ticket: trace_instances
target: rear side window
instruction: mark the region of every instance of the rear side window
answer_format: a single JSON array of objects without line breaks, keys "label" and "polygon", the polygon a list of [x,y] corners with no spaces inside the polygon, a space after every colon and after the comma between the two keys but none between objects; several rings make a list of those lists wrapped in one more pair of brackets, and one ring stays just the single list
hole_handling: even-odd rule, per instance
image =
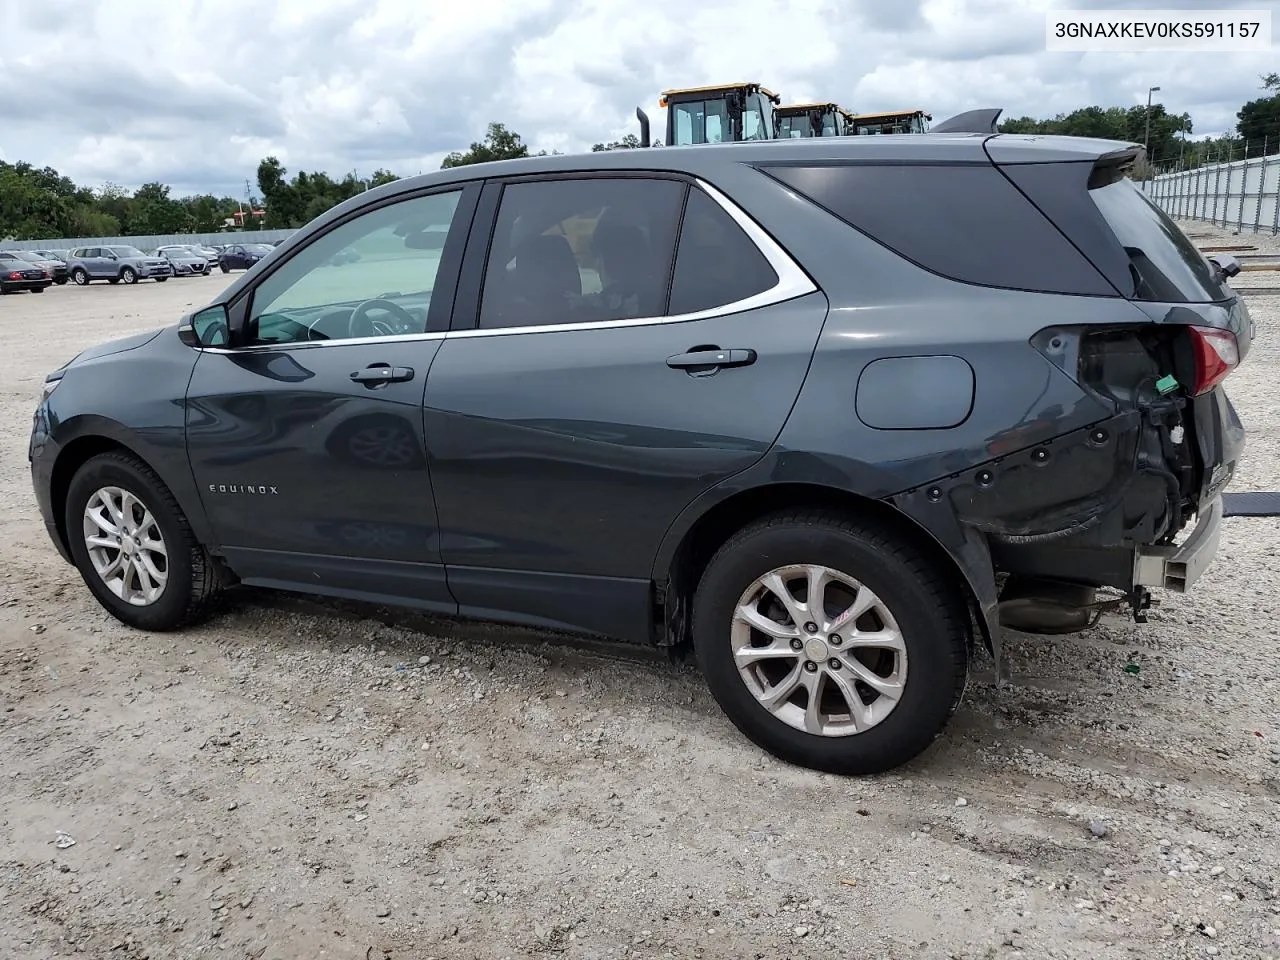
[{"label": "rear side window", "polygon": [[576,178],[507,184],[503,189],[482,291],[480,327],[493,328],[604,322],[664,316],[681,211],[687,187],[676,180],[637,178]]},{"label": "rear side window", "polygon": [[1134,288],[1125,294],[1140,300],[1172,303],[1183,302],[1208,302],[1229,299],[1232,295],[1224,283],[1216,279],[1212,266],[1172,220],[1161,210],[1127,177],[1089,190],[1089,195],[1127,255]]},{"label": "rear side window", "polygon": [[866,235],[927,270],[954,280],[985,286],[1044,292],[1115,297],[1117,292],[1044,215],[992,165],[871,164],[835,164],[817,166],[767,166],[765,171]]},{"label": "rear side window", "polygon": [[674,315],[688,314],[744,300],[767,290],[777,284],[778,276],[766,258],[725,210],[702,191],[695,189],[690,192],[680,233],[668,314]]}]

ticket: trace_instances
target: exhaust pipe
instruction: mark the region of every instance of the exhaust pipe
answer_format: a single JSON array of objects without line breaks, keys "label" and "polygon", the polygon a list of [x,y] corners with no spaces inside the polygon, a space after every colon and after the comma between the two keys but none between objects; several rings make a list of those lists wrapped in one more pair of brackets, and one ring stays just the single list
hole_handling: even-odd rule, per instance
[{"label": "exhaust pipe", "polygon": [[636,116],[640,125],[640,145],[647,148],[651,145],[650,134],[650,123],[647,115],[640,107],[636,107]]}]

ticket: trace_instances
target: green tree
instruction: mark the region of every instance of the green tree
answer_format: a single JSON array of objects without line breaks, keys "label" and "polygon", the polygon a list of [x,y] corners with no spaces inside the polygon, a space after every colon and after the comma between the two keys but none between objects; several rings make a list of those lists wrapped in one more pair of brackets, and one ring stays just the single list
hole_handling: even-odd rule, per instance
[{"label": "green tree", "polygon": [[636,149],[641,147],[641,143],[639,138],[636,134],[628,133],[619,140],[606,143],[597,143],[592,146],[591,152],[601,152],[620,149]]},{"label": "green tree", "polygon": [[372,188],[396,181],[401,178],[387,170],[381,168],[374,171],[369,180],[369,187]]},{"label": "green tree", "polygon": [[479,142],[473,142],[467,152],[453,152],[446,156],[442,164],[442,169],[493,161],[522,158],[530,156],[529,149],[518,134],[507,129],[503,123],[493,122],[488,125],[485,138]]},{"label": "green tree", "polygon": [[1263,90],[1269,91],[1271,95],[1247,101],[1237,113],[1237,132],[1246,145],[1248,156],[1255,157],[1280,150],[1280,74],[1270,73],[1261,77]]}]

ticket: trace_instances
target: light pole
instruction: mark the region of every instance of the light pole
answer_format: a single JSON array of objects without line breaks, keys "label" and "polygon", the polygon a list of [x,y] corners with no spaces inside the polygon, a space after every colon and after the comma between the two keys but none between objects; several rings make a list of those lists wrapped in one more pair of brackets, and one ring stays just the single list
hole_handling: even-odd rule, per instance
[{"label": "light pole", "polygon": [[1144,151],[1149,154],[1150,118],[1152,99],[1152,94],[1161,90],[1160,86],[1151,86],[1148,91],[1148,98],[1146,110],[1144,144]]}]

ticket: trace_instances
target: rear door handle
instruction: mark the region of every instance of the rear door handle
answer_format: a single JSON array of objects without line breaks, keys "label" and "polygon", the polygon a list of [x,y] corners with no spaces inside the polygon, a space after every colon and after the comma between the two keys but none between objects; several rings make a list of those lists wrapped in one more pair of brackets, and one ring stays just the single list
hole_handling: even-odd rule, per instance
[{"label": "rear door handle", "polygon": [[372,386],[384,383],[411,381],[415,375],[412,367],[395,367],[384,364],[373,364],[362,370],[352,372],[349,377],[352,381]]},{"label": "rear door handle", "polygon": [[676,369],[700,367],[729,367],[746,366],[755,362],[757,355],[753,349],[701,349],[667,358],[666,363],[669,367]]}]

